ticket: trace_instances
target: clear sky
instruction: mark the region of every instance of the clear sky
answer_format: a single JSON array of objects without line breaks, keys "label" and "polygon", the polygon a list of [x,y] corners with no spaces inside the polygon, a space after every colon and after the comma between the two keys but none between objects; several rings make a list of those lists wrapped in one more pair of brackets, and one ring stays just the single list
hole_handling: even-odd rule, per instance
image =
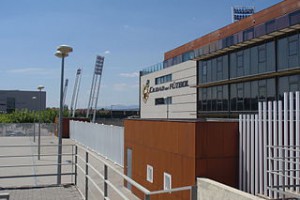
[{"label": "clear sky", "polygon": [[69,84],[66,104],[70,104],[77,67],[82,68],[83,72],[78,102],[78,108],[87,108],[96,55],[105,55],[104,67],[98,104],[99,107],[119,104],[126,105],[138,105],[139,81],[138,72],[142,69],[162,61],[165,52],[231,23],[231,6],[240,5],[255,6],[257,12],[282,0],[134,0],[2,0],[0,6],[0,43],[1,47],[0,64],[0,90],[36,90],[38,85],[44,85],[47,93],[47,107],[59,107],[60,72],[61,60],[54,56],[57,46],[67,44],[73,47],[74,51],[65,61],[65,78],[69,78]]}]

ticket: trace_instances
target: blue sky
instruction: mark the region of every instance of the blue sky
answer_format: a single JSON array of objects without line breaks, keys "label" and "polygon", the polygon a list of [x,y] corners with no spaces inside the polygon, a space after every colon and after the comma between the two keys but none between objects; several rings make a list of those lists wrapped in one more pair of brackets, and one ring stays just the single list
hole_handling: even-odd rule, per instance
[{"label": "blue sky", "polygon": [[98,104],[100,107],[119,104],[126,105],[138,105],[139,81],[138,72],[144,68],[162,61],[164,53],[185,43],[231,23],[231,6],[238,5],[255,6],[256,12],[281,1],[279,0],[154,0],[149,1],[143,0],[48,0],[2,0],[0,8],[0,42],[1,46],[0,65],[0,77],[1,83],[0,90],[36,90],[37,85],[44,85],[47,92],[47,107],[59,107],[60,71],[61,61],[53,55],[60,44],[67,44],[73,47],[74,51],[65,61],[65,78],[70,79],[66,104],[70,104],[76,70],[80,67],[83,71],[78,102],[78,108],[87,108],[96,55],[105,55],[104,67]]}]

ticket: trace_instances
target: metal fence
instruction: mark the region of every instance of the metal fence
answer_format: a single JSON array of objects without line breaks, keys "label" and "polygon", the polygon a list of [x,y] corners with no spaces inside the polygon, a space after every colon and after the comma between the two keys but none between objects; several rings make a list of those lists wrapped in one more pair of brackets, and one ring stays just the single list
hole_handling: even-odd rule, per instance
[{"label": "metal fence", "polygon": [[[268,176],[272,179],[269,183],[268,188],[271,192],[275,192],[275,194],[281,194],[283,200],[284,199],[292,197],[300,199],[300,187],[299,183],[300,181],[299,172],[300,146],[268,146],[269,155],[267,159],[270,165],[268,171]],[[289,154],[288,158],[285,156]],[[274,195],[278,197],[280,195]]]},{"label": "metal fence", "polygon": [[120,166],[124,166],[124,128],[122,127],[112,126],[93,123],[74,121],[70,121],[70,138],[78,142],[91,149],[110,160],[120,165]]},{"label": "metal fence", "polygon": [[[146,188],[127,176],[110,164],[99,157],[95,152],[91,151],[80,145],[76,145],[75,150],[76,157],[75,158],[75,184],[84,198],[85,200],[94,199],[99,199],[99,195],[105,199],[116,199],[129,200],[138,199],[131,194],[123,191],[125,181],[135,187],[136,189],[144,194],[144,200],[150,200],[153,196],[158,195],[164,195],[162,194],[170,195],[173,193],[184,191],[190,191],[190,196],[189,200],[197,200],[197,186],[189,186],[174,188],[166,190],[162,190],[150,191]],[[119,184],[115,182],[116,176],[120,178]],[[114,173],[114,177],[110,177],[108,176]],[[96,164],[97,160],[99,163]]]},{"label": "metal fence", "polygon": [[[144,194],[144,199],[149,200],[156,195],[170,195],[177,192],[186,191],[190,191],[190,200],[196,200],[197,196],[197,190],[196,186],[189,186],[174,188],[167,190],[150,191],[124,174],[122,168],[118,165],[112,164],[97,153],[79,144],[63,144],[63,161],[61,165],[64,167],[61,175],[65,178],[63,184],[75,184],[85,200],[95,200],[102,196],[105,199],[117,199],[132,200],[139,199],[124,187],[125,181],[133,186],[138,190]],[[47,187],[57,185],[56,177],[60,176],[57,172],[57,144],[51,144],[54,143],[53,137],[45,137],[46,143],[41,146],[44,151],[42,151],[40,160],[37,159],[37,145],[29,145],[23,143],[30,143],[27,137],[14,138],[10,137],[4,137],[1,139],[6,140],[0,146],[1,155],[0,156],[0,188],[12,188],[19,187],[24,188],[31,187]],[[5,144],[15,142],[15,139],[21,140],[23,144]]]},{"label": "metal fence", "polygon": [[[34,136],[34,134],[35,132],[37,136],[39,125],[38,123],[0,123],[0,137],[3,136],[19,136],[17,137],[24,136]],[[41,130],[41,135],[44,136],[49,136],[54,135],[54,133],[56,129],[56,124],[52,123],[42,123],[40,124]]]},{"label": "metal fence", "polygon": [[[251,115],[249,114],[239,116],[239,124],[240,140],[239,153],[240,157],[239,168],[239,189],[256,195],[260,194],[272,198],[284,198],[284,194],[275,188],[283,188],[292,192],[295,190],[299,192],[299,171],[300,167],[299,152],[291,149],[300,146],[300,135],[299,131],[300,119],[299,111],[300,105],[300,92],[284,93],[284,101],[262,102],[258,103],[258,114]],[[276,174],[275,172],[281,172]],[[284,179],[281,178],[283,175]],[[275,160],[275,158],[280,160]]]},{"label": "metal fence", "polygon": [[[57,179],[58,175],[56,170],[58,165],[57,158],[57,152],[58,144],[45,144],[41,145],[43,152],[39,154],[37,153],[38,145],[20,144],[9,144],[7,145],[0,145],[0,149],[1,153],[0,158],[0,188],[4,188],[31,187],[36,187],[48,185],[54,185],[57,183]],[[61,154],[70,161],[64,162],[60,164],[64,169],[60,176],[68,177],[64,179],[64,184],[73,184],[75,174],[74,170],[75,144],[63,144],[64,152]]]}]

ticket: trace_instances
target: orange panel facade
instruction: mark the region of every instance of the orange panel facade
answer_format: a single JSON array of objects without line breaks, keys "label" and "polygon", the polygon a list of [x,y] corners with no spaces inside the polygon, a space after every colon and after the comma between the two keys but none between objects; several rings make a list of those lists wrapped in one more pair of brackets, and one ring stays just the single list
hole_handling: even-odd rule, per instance
[{"label": "orange panel facade", "polygon": [[[125,143],[124,170],[127,175],[128,166],[131,166],[132,176],[134,180],[151,191],[163,189],[163,177],[164,171],[172,176],[172,188],[195,185],[197,176],[211,178],[232,186],[237,186],[238,167],[236,164],[238,163],[238,142],[237,123],[230,122],[222,123],[191,121],[170,121],[148,120],[125,120]],[[151,196],[151,199],[161,199],[165,200],[170,199],[189,199],[189,192],[180,192],[172,194]],[[147,165],[153,166],[153,183],[147,181],[146,173]],[[143,194],[135,188],[131,188],[133,192],[143,200],[145,194]],[[131,165],[128,164],[127,152],[128,148],[132,150],[132,154]]]}]

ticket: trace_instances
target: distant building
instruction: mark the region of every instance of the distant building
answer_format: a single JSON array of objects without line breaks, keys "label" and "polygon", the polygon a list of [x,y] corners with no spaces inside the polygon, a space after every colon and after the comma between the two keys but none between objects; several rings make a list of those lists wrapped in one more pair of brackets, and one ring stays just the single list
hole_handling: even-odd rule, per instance
[{"label": "distant building", "polygon": [[43,111],[46,107],[46,92],[44,91],[38,92],[40,91],[29,91],[9,90],[0,90],[0,113],[8,113],[12,112],[16,110],[27,109],[32,111],[36,111],[40,109],[40,107]]},{"label": "distant building", "polygon": [[250,16],[255,13],[255,8],[253,7],[239,6],[235,6],[233,7],[232,8],[232,22],[235,22]]}]

